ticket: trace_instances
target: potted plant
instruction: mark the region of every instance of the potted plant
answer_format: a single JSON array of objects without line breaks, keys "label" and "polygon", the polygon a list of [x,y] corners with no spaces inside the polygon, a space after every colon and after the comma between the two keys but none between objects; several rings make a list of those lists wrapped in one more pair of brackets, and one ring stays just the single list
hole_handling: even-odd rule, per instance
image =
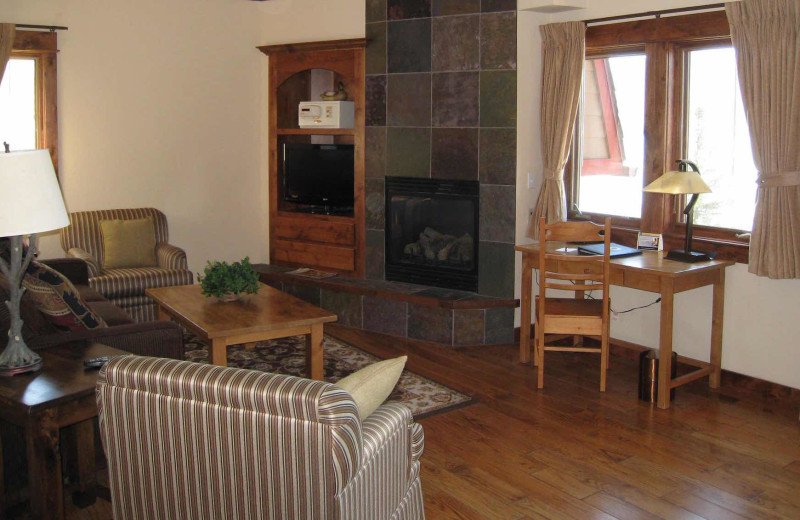
[{"label": "potted plant", "polygon": [[202,288],[202,293],[209,297],[216,297],[223,301],[234,301],[240,299],[242,293],[251,294],[257,293],[259,289],[259,278],[249,261],[249,256],[240,261],[230,264],[218,261],[208,261],[203,274],[198,274],[198,280]]}]

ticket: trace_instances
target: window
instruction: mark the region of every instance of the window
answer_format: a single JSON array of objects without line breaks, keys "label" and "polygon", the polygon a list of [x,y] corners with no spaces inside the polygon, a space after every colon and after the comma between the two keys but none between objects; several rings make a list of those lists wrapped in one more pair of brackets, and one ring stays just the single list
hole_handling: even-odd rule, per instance
[{"label": "window", "polygon": [[701,225],[751,231],[755,206],[757,170],[753,161],[751,144],[737,77],[734,49],[729,47],[688,50],[687,55],[686,156],[698,165],[704,179],[713,192],[700,197],[694,211],[694,223]]},{"label": "window", "polygon": [[597,221],[611,215],[617,241],[632,243],[637,230],[664,233],[668,248],[680,244],[684,235],[683,209],[686,201],[683,197],[642,193],[642,187],[674,167],[676,159],[683,158],[696,163],[713,192],[700,197],[694,213],[695,249],[714,251],[740,261],[747,260],[747,244],[740,234],[751,229],[754,210],[757,172],[753,162],[748,131],[737,80],[735,56],[730,40],[729,27],[723,11],[587,27],[587,47],[582,98],[570,161],[565,175],[568,197],[568,206]]},{"label": "window", "polygon": [[52,32],[17,31],[11,56],[0,84],[0,145],[4,142],[8,143],[12,151],[45,148],[49,149],[57,170],[57,140],[56,75],[56,34]]},{"label": "window", "polygon": [[578,186],[578,198],[581,210],[587,212],[637,218],[641,217],[644,155],[644,116],[645,72],[646,58],[644,54],[587,59],[584,69],[584,84],[581,115],[583,131],[581,137],[582,161]]},{"label": "window", "polygon": [[36,148],[37,140],[36,97],[36,83],[35,79],[36,65],[35,59],[27,58],[11,58],[8,63],[0,87],[0,112],[3,116],[0,120],[0,140],[5,143],[9,143],[13,150],[27,150]]}]

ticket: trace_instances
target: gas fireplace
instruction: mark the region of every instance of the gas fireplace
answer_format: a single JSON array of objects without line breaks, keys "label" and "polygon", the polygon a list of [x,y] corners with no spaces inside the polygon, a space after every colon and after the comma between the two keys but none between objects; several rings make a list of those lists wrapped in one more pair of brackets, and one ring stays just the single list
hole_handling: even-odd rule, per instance
[{"label": "gas fireplace", "polygon": [[475,181],[461,181],[397,177],[386,177],[386,236],[385,275],[387,280],[400,281],[477,292],[478,288],[479,202],[479,183]]}]

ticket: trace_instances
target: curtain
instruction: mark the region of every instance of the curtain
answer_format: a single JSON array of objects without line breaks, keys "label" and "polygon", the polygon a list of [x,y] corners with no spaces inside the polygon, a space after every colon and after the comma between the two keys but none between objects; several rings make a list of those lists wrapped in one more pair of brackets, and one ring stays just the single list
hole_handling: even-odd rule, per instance
[{"label": "curtain", "polygon": [[542,86],[540,116],[543,171],[543,182],[536,205],[530,219],[527,232],[528,237],[538,238],[540,216],[545,218],[548,223],[565,220],[567,215],[563,171],[568,158],[579,102],[585,56],[585,24],[581,22],[567,22],[539,26],[542,37]]},{"label": "curtain", "polygon": [[0,24],[0,83],[2,80],[7,63],[10,58],[11,53],[15,37],[15,24]]},{"label": "curtain", "polygon": [[731,37],[736,50],[738,71],[743,101],[752,143],[754,161],[759,171],[756,207],[750,246],[749,272],[772,278],[800,278],[800,145],[800,38],[800,0],[748,0],[743,2],[727,3],[725,7],[731,28]]}]

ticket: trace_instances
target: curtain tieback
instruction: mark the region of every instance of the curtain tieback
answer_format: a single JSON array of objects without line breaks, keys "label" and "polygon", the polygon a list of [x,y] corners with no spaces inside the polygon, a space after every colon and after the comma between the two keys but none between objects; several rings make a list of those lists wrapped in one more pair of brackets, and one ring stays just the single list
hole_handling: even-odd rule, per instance
[{"label": "curtain tieback", "polygon": [[563,181],[563,169],[561,170],[544,170],[543,175],[544,181]]},{"label": "curtain tieback", "polygon": [[775,174],[767,174],[762,172],[759,176],[757,183],[760,187],[775,187],[796,186],[800,186],[800,171],[791,171],[787,172],[782,172]]}]

